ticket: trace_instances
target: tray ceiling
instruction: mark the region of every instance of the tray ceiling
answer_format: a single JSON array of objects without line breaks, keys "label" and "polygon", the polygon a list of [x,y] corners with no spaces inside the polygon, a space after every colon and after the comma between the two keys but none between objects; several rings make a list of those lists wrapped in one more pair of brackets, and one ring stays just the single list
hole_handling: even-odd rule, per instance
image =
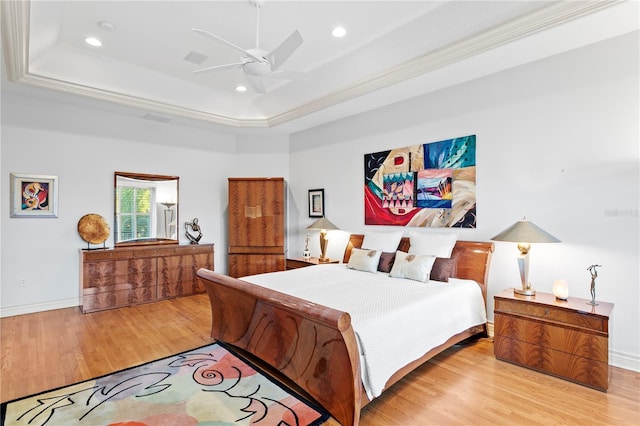
[{"label": "tray ceiling", "polygon": [[[114,105],[129,113],[159,120],[196,120],[229,129],[274,128],[295,131],[412,97],[635,29],[637,20],[618,21],[637,9],[637,2],[449,1],[265,1],[260,9],[259,46],[268,52],[297,29],[304,41],[282,67],[305,74],[304,78],[292,81],[264,78],[265,94],[254,93],[240,69],[193,73],[197,68],[238,62],[240,54],[228,46],[192,32],[194,27],[209,31],[245,49],[256,47],[256,8],[248,1],[30,1],[2,0],[3,49],[8,81]],[[331,29],[340,24],[348,31],[344,38],[331,37]],[[86,36],[97,36],[104,43],[98,48],[85,44]],[[234,89],[239,83],[249,87],[243,94]],[[598,22],[598,32],[593,33],[592,24]]]}]

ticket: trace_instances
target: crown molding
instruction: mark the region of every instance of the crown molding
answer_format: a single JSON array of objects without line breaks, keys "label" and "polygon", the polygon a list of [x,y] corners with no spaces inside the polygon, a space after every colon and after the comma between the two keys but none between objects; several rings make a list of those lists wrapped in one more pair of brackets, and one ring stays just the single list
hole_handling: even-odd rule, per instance
[{"label": "crown molding", "polygon": [[77,95],[85,96],[97,100],[115,103],[129,107],[141,109],[147,112],[151,112],[215,123],[230,127],[254,128],[267,127],[267,120],[257,119],[238,119],[174,105],[129,95],[65,81],[28,73],[18,81],[29,85]]},{"label": "crown molding", "polygon": [[563,2],[554,4],[541,10],[453,44],[447,46],[386,70],[378,75],[373,76],[314,100],[292,110],[276,115],[268,120],[270,126],[275,126],[354,98],[413,78],[487,51],[500,46],[593,13],[624,1],[622,0],[606,0],[591,2]]},{"label": "crown molding", "polygon": [[236,118],[188,108],[78,84],[29,73],[29,42],[30,0],[1,0],[2,38],[8,80],[55,90],[164,114],[214,123],[233,128],[259,128],[274,127],[352,99],[407,80],[471,57],[516,40],[520,39],[623,2],[619,0],[588,1],[584,2],[563,1],[468,38],[388,69],[376,75],[339,89],[286,111],[269,117],[253,119]]}]

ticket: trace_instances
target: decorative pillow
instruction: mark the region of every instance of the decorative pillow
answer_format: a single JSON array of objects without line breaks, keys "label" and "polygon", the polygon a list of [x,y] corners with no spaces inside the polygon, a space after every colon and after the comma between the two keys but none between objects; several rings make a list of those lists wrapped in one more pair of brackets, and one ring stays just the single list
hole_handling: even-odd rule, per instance
[{"label": "decorative pillow", "polygon": [[380,258],[378,266],[378,271],[382,272],[389,273],[394,263],[396,255],[396,252],[382,252]]},{"label": "decorative pillow", "polygon": [[428,255],[444,258],[450,258],[457,239],[457,234],[429,234],[417,232],[412,232],[410,235],[410,246],[409,253],[413,254]]},{"label": "decorative pillow", "polygon": [[457,261],[457,257],[453,258],[444,258],[436,257],[436,258],[430,273],[430,279],[443,282],[448,282],[449,277],[454,276],[456,272]]},{"label": "decorative pillow", "polygon": [[397,250],[404,231],[396,231],[392,232],[365,232],[362,247],[364,249],[371,249],[380,250],[384,252],[394,252]]},{"label": "decorative pillow", "polygon": [[428,282],[430,277],[431,270],[436,258],[435,256],[425,255],[419,255],[407,253],[401,251],[397,251],[395,261],[390,272],[390,277],[403,278],[424,282]]},{"label": "decorative pillow", "polygon": [[353,248],[347,266],[348,268],[367,272],[377,272],[379,262],[382,251],[378,250],[372,250]]}]

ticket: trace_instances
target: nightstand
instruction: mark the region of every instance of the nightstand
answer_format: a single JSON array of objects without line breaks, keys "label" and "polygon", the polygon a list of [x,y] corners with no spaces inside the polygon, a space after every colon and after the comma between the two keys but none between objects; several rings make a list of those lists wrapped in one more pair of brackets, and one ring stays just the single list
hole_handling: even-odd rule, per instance
[{"label": "nightstand", "polygon": [[608,323],[614,304],[599,301],[596,307],[589,304],[590,300],[570,297],[567,301],[557,300],[552,294],[537,292],[535,296],[521,296],[514,293],[512,288],[494,296],[494,353],[496,358],[562,378],[603,391],[608,389]]},{"label": "nightstand", "polygon": [[339,260],[331,260],[328,262],[320,262],[318,258],[314,257],[306,258],[290,258],[286,259],[286,270],[301,268],[314,265],[333,264],[339,263]]}]

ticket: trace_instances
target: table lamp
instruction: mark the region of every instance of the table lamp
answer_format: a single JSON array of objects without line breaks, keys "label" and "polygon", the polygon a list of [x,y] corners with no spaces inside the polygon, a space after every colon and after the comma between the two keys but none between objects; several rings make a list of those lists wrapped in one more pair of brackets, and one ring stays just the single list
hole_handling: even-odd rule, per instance
[{"label": "table lamp", "polygon": [[531,247],[531,243],[553,243],[560,242],[560,240],[543,230],[525,218],[519,221],[492,238],[493,241],[517,242],[520,253],[518,257],[518,263],[522,285],[522,289],[514,288],[514,293],[527,296],[535,296],[535,291],[528,280],[529,266],[529,251]]},{"label": "table lamp", "polygon": [[339,228],[330,221],[324,217],[322,217],[307,227],[306,229],[311,230],[320,230],[320,240],[321,256],[318,261],[323,263],[330,262],[330,259],[326,257],[326,252],[329,240],[327,236],[327,230],[339,230]]}]

